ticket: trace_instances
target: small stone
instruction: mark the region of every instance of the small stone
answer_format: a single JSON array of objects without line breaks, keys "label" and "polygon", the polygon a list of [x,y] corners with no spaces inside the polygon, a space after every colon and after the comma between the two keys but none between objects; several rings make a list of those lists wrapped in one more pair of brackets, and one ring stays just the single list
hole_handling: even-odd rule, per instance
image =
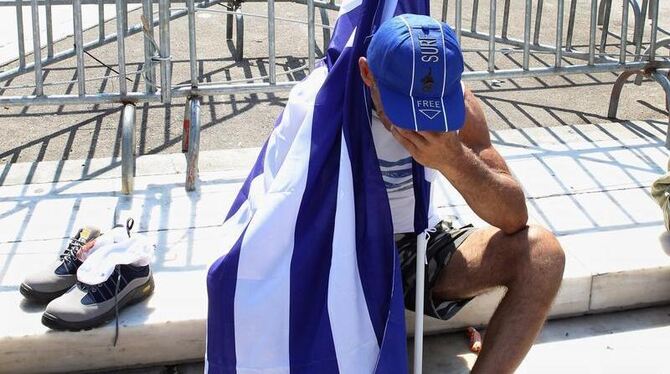
[{"label": "small stone", "polygon": [[613,350],[615,349],[610,346],[605,347],[609,350]]}]

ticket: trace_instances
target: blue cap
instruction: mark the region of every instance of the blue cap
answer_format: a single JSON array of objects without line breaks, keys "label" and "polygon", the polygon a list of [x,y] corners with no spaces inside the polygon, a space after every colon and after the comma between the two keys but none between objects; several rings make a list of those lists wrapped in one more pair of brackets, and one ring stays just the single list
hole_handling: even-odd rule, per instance
[{"label": "blue cap", "polygon": [[384,22],[374,34],[367,51],[367,60],[378,87],[385,113],[394,125],[405,129],[419,131],[452,131],[460,129],[464,123],[465,113],[463,91],[461,80],[464,67],[462,54],[454,32],[448,25],[427,16],[408,14],[403,14]]}]

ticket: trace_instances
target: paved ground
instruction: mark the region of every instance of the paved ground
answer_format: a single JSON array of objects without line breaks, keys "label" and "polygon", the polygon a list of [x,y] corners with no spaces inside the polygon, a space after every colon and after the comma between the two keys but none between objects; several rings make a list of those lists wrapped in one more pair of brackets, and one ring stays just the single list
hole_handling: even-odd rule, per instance
[{"label": "paved ground", "polygon": [[[0,163],[24,161],[69,159],[114,156],[120,153],[120,105],[93,105],[87,106],[0,108],[0,126],[9,136],[0,138]],[[469,82],[470,86],[483,102],[492,128],[499,129],[609,122],[606,118],[610,89],[616,77],[612,73],[549,78],[504,80],[497,82]],[[288,93],[219,96],[205,98],[203,109],[203,129],[201,150],[258,146],[265,140],[274,120],[285,104]],[[266,74],[267,68],[266,20],[245,17],[245,59],[236,63],[231,56],[236,47],[225,39],[225,16],[219,13],[198,13],[198,30],[199,70],[203,81],[220,81]],[[171,106],[145,105],[140,108],[138,135],[140,154],[179,152],[184,102],[176,99]],[[621,100],[619,119],[667,119],[662,90],[653,83],[646,83],[641,87],[627,85]],[[277,27],[278,36],[277,47],[279,72],[300,66],[306,60],[306,26],[279,21]],[[188,51],[186,19],[172,21],[172,49],[175,61],[174,82],[187,81],[188,66],[185,62]],[[116,63],[116,44],[91,51],[90,53],[109,67],[103,66],[91,57],[86,57],[87,79],[111,75]],[[486,64],[484,43],[469,38],[464,41],[466,61],[470,69],[482,69]],[[52,66],[46,70],[46,83],[52,83],[72,80],[75,76],[73,59]],[[583,47],[588,39],[588,2],[579,2],[578,15],[574,45]],[[555,4],[545,3],[541,43],[551,43],[555,30]],[[142,42],[141,35],[134,35],[127,40],[127,55],[132,63],[128,71],[140,69]],[[278,16],[305,20],[306,10],[303,5],[281,3],[276,6]],[[92,81],[87,84],[88,93],[99,91],[112,92],[117,89],[116,80]],[[499,55],[496,61],[500,68],[514,67],[522,57],[518,54]],[[662,2],[660,19],[663,27],[670,28],[670,3]],[[76,84],[46,87],[46,93],[76,92]],[[27,74],[3,84],[8,85],[31,85],[34,74]],[[521,38],[523,25],[514,15],[510,24],[510,34]],[[531,60],[533,66],[542,66],[551,60],[550,56],[535,54]],[[0,89],[2,95],[31,94],[31,89]],[[244,4],[244,12],[264,12],[264,4]],[[607,53],[618,54],[617,39],[613,34],[609,39]],[[70,47],[73,40],[69,38],[55,45],[56,52]],[[300,71],[281,78],[292,80],[304,78],[305,71]],[[470,2],[466,1],[464,26],[470,24]],[[488,15],[484,11],[479,18],[479,28],[486,27]],[[520,2],[512,2],[512,14],[522,14]],[[84,36],[86,41],[97,39],[97,30],[93,29]],[[142,91],[143,84],[138,78],[128,86]],[[130,23],[138,22],[140,10],[130,13]],[[613,17],[614,32],[618,33],[618,9]],[[441,2],[433,3],[433,14],[439,14]],[[0,18],[13,16],[12,10],[4,9]],[[108,30],[114,30],[114,21],[107,23]],[[503,22],[499,11],[498,33]],[[13,68],[11,63],[0,70]],[[566,58],[565,64],[576,62]],[[336,17],[331,11],[330,20]]]},{"label": "paved ground", "polygon": [[[562,374],[566,373],[579,374],[590,374],[639,373],[656,374],[667,373],[668,368],[667,355],[667,342],[670,335],[670,306],[665,306],[624,312],[573,318],[548,322],[535,344],[517,372],[521,374],[525,373]],[[461,374],[468,373],[477,357],[467,349],[467,339],[462,332],[425,338],[424,374],[440,373]],[[202,373],[203,363],[189,363],[176,365],[118,371],[96,372],[102,374],[187,374]],[[408,349],[413,344],[409,340]]]}]

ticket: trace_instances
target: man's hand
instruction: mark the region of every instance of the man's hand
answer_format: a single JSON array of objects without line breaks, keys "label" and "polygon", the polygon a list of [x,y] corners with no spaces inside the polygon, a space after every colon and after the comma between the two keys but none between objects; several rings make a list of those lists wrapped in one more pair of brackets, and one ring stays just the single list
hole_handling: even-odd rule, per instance
[{"label": "man's hand", "polygon": [[445,170],[446,163],[455,162],[464,154],[464,147],[456,132],[435,132],[423,131],[419,132],[406,130],[393,125],[390,125],[390,131],[398,142],[405,147],[414,159],[421,164],[427,167],[438,170]]},{"label": "man's hand", "polygon": [[509,234],[516,232],[525,227],[528,218],[524,195],[520,185],[511,174],[505,162],[491,144],[486,123],[467,122],[460,132],[419,132],[402,129],[389,123],[385,125],[399,143],[406,148],[412,157],[422,165],[439,171],[458,190],[475,213],[490,224]]}]

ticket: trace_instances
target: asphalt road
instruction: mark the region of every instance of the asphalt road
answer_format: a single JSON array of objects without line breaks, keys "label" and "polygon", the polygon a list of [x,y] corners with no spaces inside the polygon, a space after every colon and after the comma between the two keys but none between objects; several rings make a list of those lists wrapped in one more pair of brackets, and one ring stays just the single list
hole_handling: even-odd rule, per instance
[{"label": "asphalt road", "polygon": [[[0,163],[118,156],[120,152],[120,125],[121,105],[101,105],[26,107],[0,107],[0,127],[6,135],[0,138]],[[610,93],[616,74],[600,74],[474,82],[467,83],[482,101],[492,129],[557,126],[611,122],[606,113]],[[272,94],[233,95],[204,98],[202,110],[203,126],[201,150],[260,146],[271,130],[274,120],[285,105],[288,92]],[[197,15],[199,68],[202,82],[215,82],[267,74],[266,19],[245,17],[244,60],[236,61],[232,56],[237,46],[225,39],[225,18],[223,14],[202,12]],[[154,104],[138,107],[138,138],[140,154],[180,152],[184,99],[175,99],[169,106]],[[667,118],[663,92],[656,83],[646,82],[641,86],[625,85],[618,116],[620,120],[661,120]],[[304,65],[307,52],[306,25],[277,22],[277,72],[283,72]],[[188,82],[188,39],[186,18],[171,22],[174,83]],[[91,51],[85,59],[87,79],[109,76],[116,67],[116,44],[111,44]],[[465,59],[469,69],[483,69],[486,65],[486,43],[466,37],[463,42]],[[76,78],[74,58],[51,66],[45,70],[47,84],[69,81]],[[588,2],[581,1],[578,6],[574,46],[582,49],[588,41]],[[128,72],[136,72],[141,68],[143,45],[142,36],[138,34],[128,38],[125,49],[129,60]],[[540,41],[549,44],[555,39],[556,4],[546,1]],[[31,88],[10,89],[6,86],[33,85],[34,74],[30,73],[0,84],[0,95],[19,95],[33,93]],[[512,2],[509,34],[521,38],[523,34],[522,2]],[[277,16],[305,20],[307,7],[297,4],[277,3]],[[118,88],[116,78],[87,81],[87,92],[115,92]],[[498,54],[496,65],[501,68],[515,67],[522,57],[519,53]],[[45,92],[51,94],[76,92],[76,83],[46,86]],[[661,28],[670,29],[670,3],[661,2]],[[542,66],[552,61],[553,56],[537,53],[531,57],[531,66]],[[265,13],[265,4],[252,3],[243,5],[244,12]],[[129,88],[143,91],[143,83],[138,73],[130,76]],[[618,55],[618,38],[612,34],[608,40],[607,53]],[[307,73],[303,70],[279,76],[284,80],[300,80]],[[480,31],[488,27],[488,14],[484,9],[477,20]],[[72,38],[67,38],[53,45],[56,52],[72,46]],[[470,25],[470,1],[464,1],[464,26]],[[614,32],[618,33],[620,22],[620,10],[616,9],[612,15]],[[129,13],[130,23],[139,22],[140,9]],[[85,33],[85,41],[97,39],[97,29]],[[442,2],[433,2],[432,13],[438,18]],[[502,9],[498,10],[498,34],[502,24]],[[114,20],[107,22],[107,30],[115,30]],[[0,67],[0,72],[15,66],[10,64]],[[334,21],[336,13],[330,12],[330,21]],[[321,36],[317,30],[317,42],[321,45]],[[575,60],[564,59],[566,65]],[[486,9],[489,2],[481,2]]]}]

